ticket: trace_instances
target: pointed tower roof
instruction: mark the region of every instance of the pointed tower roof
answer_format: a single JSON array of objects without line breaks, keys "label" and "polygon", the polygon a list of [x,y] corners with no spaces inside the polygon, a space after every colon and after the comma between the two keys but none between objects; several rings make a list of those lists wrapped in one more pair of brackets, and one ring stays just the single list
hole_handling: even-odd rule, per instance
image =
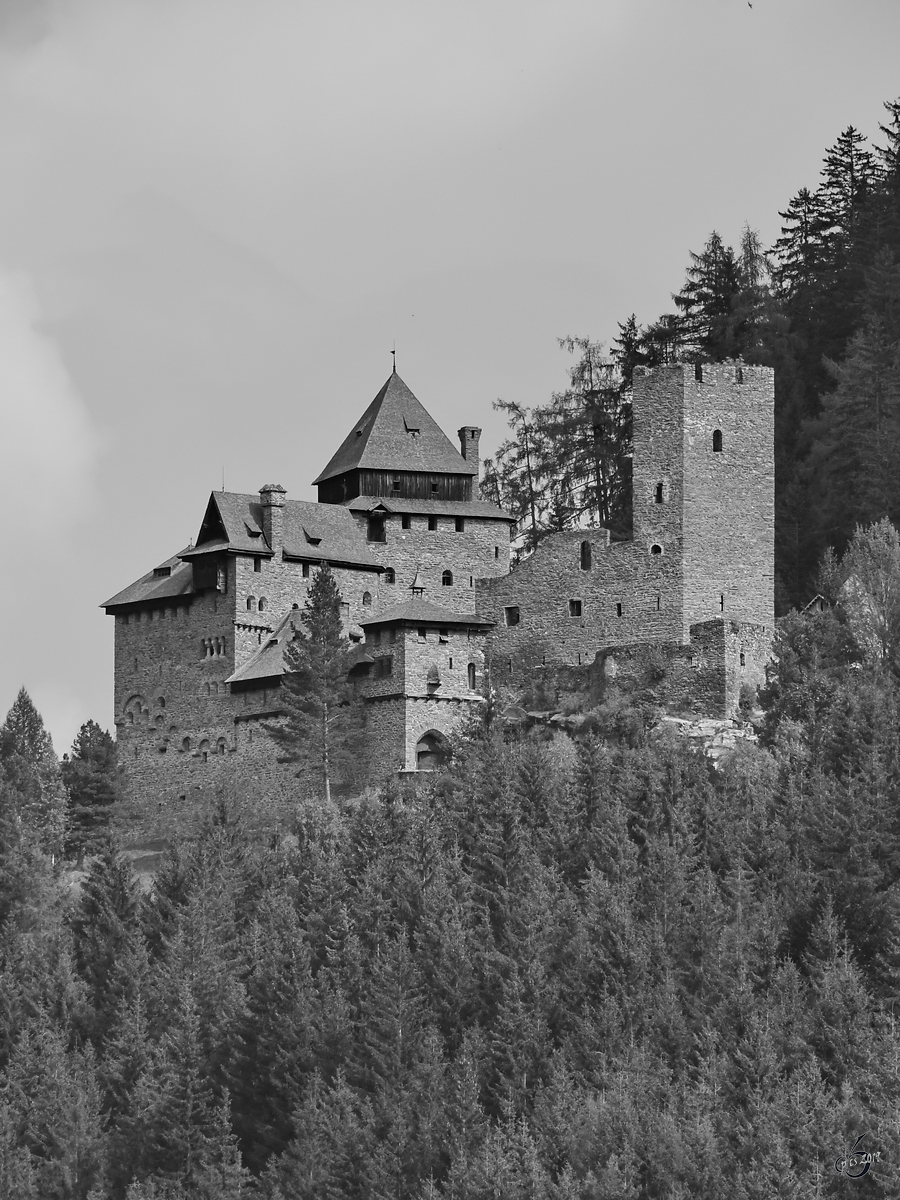
[{"label": "pointed tower roof", "polygon": [[418,472],[442,474],[473,475],[472,465],[465,460],[396,372],[394,371],[324,469],[312,483],[316,484],[360,468],[373,470]]}]

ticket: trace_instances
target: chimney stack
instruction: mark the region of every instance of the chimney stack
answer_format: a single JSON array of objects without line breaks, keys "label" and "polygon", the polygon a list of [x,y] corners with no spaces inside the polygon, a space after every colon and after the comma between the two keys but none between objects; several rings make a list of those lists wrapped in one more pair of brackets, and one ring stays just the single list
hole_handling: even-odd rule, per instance
[{"label": "chimney stack", "polygon": [[260,489],[259,495],[263,516],[263,533],[270,549],[276,552],[282,549],[283,541],[283,516],[286,491],[280,484],[268,484]]},{"label": "chimney stack", "polygon": [[478,497],[479,478],[480,472],[479,449],[479,441],[482,430],[477,427],[467,427],[459,428],[458,433],[461,455],[471,467],[474,473],[473,482],[473,499]]}]

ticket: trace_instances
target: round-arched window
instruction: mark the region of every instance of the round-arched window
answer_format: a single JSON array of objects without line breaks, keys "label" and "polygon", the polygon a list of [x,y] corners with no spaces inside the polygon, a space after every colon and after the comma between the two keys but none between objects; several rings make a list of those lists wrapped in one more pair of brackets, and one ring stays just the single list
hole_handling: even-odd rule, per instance
[{"label": "round-arched window", "polygon": [[258,611],[261,612],[265,611],[267,604],[266,597],[260,597],[258,603]]},{"label": "round-arched window", "polygon": [[720,429],[713,430],[713,452],[723,452],[723,435]]},{"label": "round-arched window", "polygon": [[365,606],[370,606],[372,602],[372,597],[371,592],[367,591],[363,593],[362,600],[362,604]]},{"label": "round-arched window", "polygon": [[246,603],[246,608],[248,612],[253,612],[256,608],[256,599],[252,596],[248,596]]},{"label": "round-arched window", "polygon": [[445,570],[442,574],[442,586],[453,586],[453,576],[451,570]]},{"label": "round-arched window", "polygon": [[663,547],[659,544],[653,544],[650,551],[653,556],[660,555],[663,553]]},{"label": "round-arched window", "polygon": [[385,584],[395,585],[396,579],[395,570],[391,567],[385,568],[384,577]]}]

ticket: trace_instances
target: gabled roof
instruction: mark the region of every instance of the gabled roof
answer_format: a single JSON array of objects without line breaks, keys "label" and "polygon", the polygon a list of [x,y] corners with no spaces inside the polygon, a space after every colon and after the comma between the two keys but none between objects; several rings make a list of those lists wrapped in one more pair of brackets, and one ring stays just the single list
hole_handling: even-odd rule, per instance
[{"label": "gabled roof", "polygon": [[[369,550],[364,532],[349,510],[340,505],[326,505],[315,502],[286,500],[283,509],[283,554],[288,558],[382,570]],[[231,552],[269,556],[272,552],[262,533],[263,525],[262,507],[257,496],[214,491],[211,495],[196,546],[182,553],[181,558],[189,559],[211,552]]]},{"label": "gabled roof", "polygon": [[516,524],[516,518],[492,503],[478,500],[464,501],[411,499],[394,497],[359,496],[343,502],[342,506],[356,512],[369,512],[381,506],[389,513],[405,513],[423,515],[467,516],[475,518],[501,520]]},{"label": "gabled roof", "polygon": [[442,474],[475,475],[472,465],[465,460],[395,371],[387,381],[324,469],[313,482],[318,483],[356,469],[420,472]]},{"label": "gabled roof", "polygon": [[472,613],[462,613],[443,608],[418,597],[401,604],[393,606],[368,619],[361,621],[360,625],[364,627],[396,623],[451,625],[471,627],[490,626],[495,622]]},{"label": "gabled roof", "polygon": [[[159,601],[193,593],[193,572],[189,565],[181,561],[181,555],[175,555],[170,558],[115,595],[100,606],[109,609],[121,605],[137,603],[144,601]],[[167,570],[169,574],[156,574]]]}]

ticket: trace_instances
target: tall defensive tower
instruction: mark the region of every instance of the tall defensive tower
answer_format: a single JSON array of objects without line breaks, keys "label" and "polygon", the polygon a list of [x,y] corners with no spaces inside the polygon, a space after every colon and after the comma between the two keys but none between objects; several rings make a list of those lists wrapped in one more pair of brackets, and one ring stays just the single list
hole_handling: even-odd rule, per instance
[{"label": "tall defensive tower", "polygon": [[681,604],[682,639],[687,642],[691,625],[717,618],[774,626],[774,372],[769,368],[730,362],[679,365],[636,372],[634,384],[634,538],[650,552],[679,556],[681,570]]}]

